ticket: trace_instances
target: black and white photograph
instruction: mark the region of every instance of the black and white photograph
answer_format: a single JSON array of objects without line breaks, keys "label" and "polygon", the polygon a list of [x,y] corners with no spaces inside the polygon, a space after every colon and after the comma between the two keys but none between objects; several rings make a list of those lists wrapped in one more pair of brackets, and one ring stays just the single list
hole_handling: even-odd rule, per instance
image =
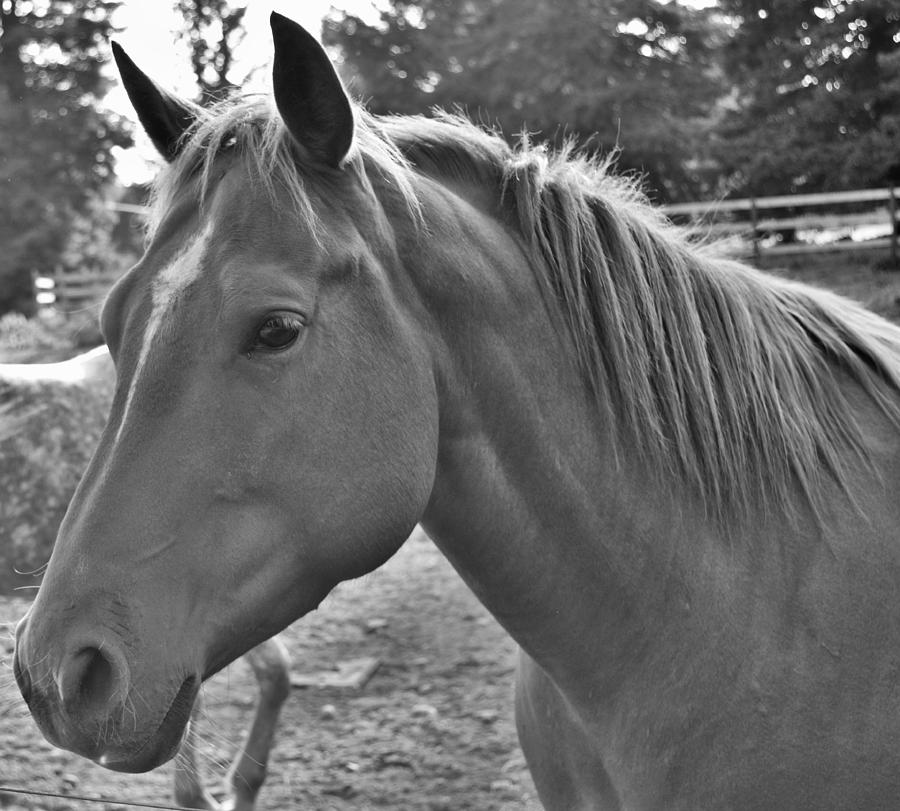
[{"label": "black and white photograph", "polygon": [[900,3],[891,0],[0,0],[0,810],[21,811],[900,811]]}]

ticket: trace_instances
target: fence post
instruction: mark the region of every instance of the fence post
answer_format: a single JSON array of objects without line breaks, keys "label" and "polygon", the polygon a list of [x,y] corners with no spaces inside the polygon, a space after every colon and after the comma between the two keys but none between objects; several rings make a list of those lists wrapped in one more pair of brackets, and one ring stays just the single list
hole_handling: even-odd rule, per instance
[{"label": "fence post", "polygon": [[897,207],[896,190],[893,184],[889,185],[889,208],[891,225],[890,236],[890,248],[891,266],[896,269],[898,265],[898,246]]},{"label": "fence post", "polygon": [[759,261],[761,255],[759,234],[757,230],[758,220],[758,215],[755,197],[750,199],[750,208],[753,246],[753,254],[755,261]]}]

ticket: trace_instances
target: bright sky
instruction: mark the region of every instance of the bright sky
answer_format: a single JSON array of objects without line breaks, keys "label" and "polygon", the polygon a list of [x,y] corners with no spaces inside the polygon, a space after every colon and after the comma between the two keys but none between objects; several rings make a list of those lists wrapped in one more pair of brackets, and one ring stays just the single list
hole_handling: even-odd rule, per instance
[{"label": "bright sky", "polygon": [[[116,26],[122,30],[114,37],[144,72],[166,88],[191,97],[196,91],[187,49],[176,37],[180,19],[166,0],[124,0],[114,19]],[[239,75],[255,67],[265,67],[271,62],[271,39],[268,19],[271,11],[275,10],[297,21],[319,39],[321,31],[321,21],[331,8],[345,10],[371,22],[377,19],[377,10],[373,0],[249,0],[244,22],[247,34],[238,54],[241,61],[237,71]],[[156,171],[155,151],[139,127],[135,127],[136,148],[116,151],[117,173],[125,184],[149,180]],[[117,112],[136,120],[123,89],[117,84],[106,98],[106,104]],[[264,82],[268,73],[261,70],[258,82]]]}]

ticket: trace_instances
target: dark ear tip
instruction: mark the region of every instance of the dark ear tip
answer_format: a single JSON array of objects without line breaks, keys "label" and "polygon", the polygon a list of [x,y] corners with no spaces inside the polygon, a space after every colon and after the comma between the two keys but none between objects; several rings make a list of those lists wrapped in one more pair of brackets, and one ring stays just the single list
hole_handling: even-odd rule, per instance
[{"label": "dark ear tip", "polygon": [[297,25],[287,17],[273,10],[270,15],[270,25],[274,33],[275,31],[282,30],[291,25]]},{"label": "dark ear tip", "polygon": [[110,44],[114,59],[120,74],[124,73],[130,70],[136,70],[136,65],[128,55],[122,46],[117,41],[112,40]]},{"label": "dark ear tip", "polygon": [[115,40],[111,40],[110,44],[113,55],[118,64],[123,58],[127,58],[127,55],[121,45]]},{"label": "dark ear tip", "polygon": [[270,16],[270,24],[274,39],[277,40],[282,38],[299,36],[312,42],[316,42],[315,38],[301,25],[290,18],[273,11]]}]

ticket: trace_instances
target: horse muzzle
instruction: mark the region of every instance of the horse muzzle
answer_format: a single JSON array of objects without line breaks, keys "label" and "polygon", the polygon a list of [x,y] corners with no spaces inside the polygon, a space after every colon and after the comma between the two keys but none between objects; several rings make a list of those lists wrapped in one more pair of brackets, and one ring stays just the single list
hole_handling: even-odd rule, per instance
[{"label": "horse muzzle", "polygon": [[[74,752],[113,770],[133,772],[149,771],[174,756],[183,740],[200,683],[199,677],[190,675],[168,693],[168,699],[157,690],[137,692],[133,689],[130,671],[122,648],[109,638],[100,640],[80,639],[57,655],[32,645],[27,616],[19,625],[13,667],[18,686],[42,734],[54,745]],[[148,705],[167,707],[154,718],[140,718],[132,695],[137,695],[142,715]]]},{"label": "horse muzzle", "polygon": [[169,760],[177,753],[189,730],[191,713],[199,688],[200,680],[192,675],[183,682],[158,728],[146,741],[135,749],[129,749],[118,746],[109,747],[95,762],[110,770],[133,773],[150,771]]}]

